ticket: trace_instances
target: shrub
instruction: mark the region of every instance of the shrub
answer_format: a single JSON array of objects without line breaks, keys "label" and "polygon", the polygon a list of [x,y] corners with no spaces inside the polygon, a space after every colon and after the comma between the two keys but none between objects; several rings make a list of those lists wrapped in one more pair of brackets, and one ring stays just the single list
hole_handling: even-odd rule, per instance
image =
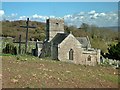
[{"label": "shrub", "polygon": [[11,54],[16,55],[17,54],[17,50],[16,46],[12,45],[14,44],[9,43],[7,44],[6,45],[4,49],[3,47],[3,51],[2,49],[3,53],[7,54]]},{"label": "shrub", "polygon": [[109,52],[108,57],[110,58],[118,60],[120,59],[120,41],[118,44],[114,45],[110,45],[110,49],[109,47],[108,51]]}]

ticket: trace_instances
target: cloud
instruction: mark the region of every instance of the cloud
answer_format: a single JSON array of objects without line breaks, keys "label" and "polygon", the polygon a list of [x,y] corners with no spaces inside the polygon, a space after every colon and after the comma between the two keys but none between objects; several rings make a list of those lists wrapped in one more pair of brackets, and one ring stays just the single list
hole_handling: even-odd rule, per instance
[{"label": "cloud", "polygon": [[51,18],[56,18],[56,17],[52,15],[52,16],[49,17]]},{"label": "cloud", "polygon": [[43,16],[35,14],[32,16],[32,18],[37,19],[47,19],[49,17],[47,16]]},{"label": "cloud", "polygon": [[82,11],[78,13],[65,15],[62,17],[57,17],[53,15],[49,16],[34,14],[30,16],[19,16],[19,18],[17,13],[13,13],[9,16],[7,16],[5,17],[3,9],[1,12],[0,10],[0,15],[2,15],[6,18],[8,19],[6,20],[27,20],[25,19],[30,18],[30,20],[35,21],[44,22],[47,20],[45,19],[52,18],[64,18],[65,24],[69,26],[71,25],[75,26],[80,27],[82,23],[86,23],[92,25],[94,25],[102,27],[107,26],[105,27],[112,26],[117,26],[118,22],[118,12],[98,12],[94,10],[88,12],[84,12]]},{"label": "cloud", "polygon": [[67,25],[71,25],[75,26],[80,27],[80,26],[82,23],[86,23],[91,25],[95,25],[100,27],[104,27],[105,25],[105,27],[112,26],[117,26],[118,19],[118,15],[117,12],[106,12],[108,13],[104,12],[98,12],[94,10],[91,11],[82,13],[81,12],[77,14],[66,15],[64,16],[65,22]]},{"label": "cloud", "polygon": [[28,17],[30,21],[31,19],[32,21],[32,16],[21,16],[16,20],[27,20]]},{"label": "cloud", "polygon": [[0,16],[3,16],[5,14],[4,10],[0,10]]},{"label": "cloud", "polygon": [[26,20],[28,18],[32,21],[36,21],[45,22],[47,20],[45,19],[52,18],[59,18],[61,17],[56,17],[52,15],[53,16],[44,16],[36,14],[35,14],[31,16],[21,16],[20,15],[19,20]]},{"label": "cloud", "polygon": [[77,15],[83,16],[85,13],[86,12],[81,12]]},{"label": "cloud", "polygon": [[84,19],[84,16],[81,16],[80,19]]},{"label": "cloud", "polygon": [[20,15],[19,20],[25,20],[30,17],[28,16],[21,16]]},{"label": "cloud", "polygon": [[34,13],[33,18],[37,18],[36,19],[40,18],[36,13],[35,15]]},{"label": "cloud", "polygon": [[103,13],[100,13],[99,16],[105,16],[107,14]]},{"label": "cloud", "polygon": [[99,16],[99,14],[97,13],[93,14],[95,15],[90,15],[90,18],[93,19],[97,19]]},{"label": "cloud", "polygon": [[50,18],[48,16],[44,16],[36,14],[34,14],[31,18],[31,20],[42,21],[40,22],[45,22],[46,20],[46,19]]},{"label": "cloud", "polygon": [[11,15],[12,17],[16,17],[17,15],[17,13],[12,13]]},{"label": "cloud", "polygon": [[65,14],[64,19],[67,19],[72,18],[72,15],[66,15]]},{"label": "cloud", "polygon": [[1,21],[2,20],[7,20],[11,21],[18,20],[17,16],[18,14],[17,13],[13,13],[9,15],[5,15],[4,11],[0,11],[0,17],[2,15]]},{"label": "cloud", "polygon": [[95,10],[93,10],[87,13],[90,15],[93,15],[97,12]]}]

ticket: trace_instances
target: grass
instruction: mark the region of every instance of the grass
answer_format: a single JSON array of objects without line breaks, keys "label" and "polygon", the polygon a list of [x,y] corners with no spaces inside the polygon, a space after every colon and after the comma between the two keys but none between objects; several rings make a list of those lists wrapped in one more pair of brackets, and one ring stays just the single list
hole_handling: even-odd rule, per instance
[{"label": "grass", "polygon": [[118,71],[115,69],[109,66],[108,67],[96,66],[91,66],[77,65],[70,63],[63,62],[50,60],[49,58],[44,58],[44,59],[31,56],[24,55],[22,56],[3,56],[2,59],[2,65],[3,83],[3,88],[85,88],[83,87],[88,88],[117,88],[118,86]]}]

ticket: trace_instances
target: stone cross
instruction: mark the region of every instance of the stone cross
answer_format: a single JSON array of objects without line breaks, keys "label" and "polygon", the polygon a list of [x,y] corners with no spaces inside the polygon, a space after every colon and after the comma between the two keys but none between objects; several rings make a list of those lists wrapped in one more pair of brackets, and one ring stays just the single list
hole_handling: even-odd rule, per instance
[{"label": "stone cross", "polygon": [[19,40],[19,54],[21,54],[21,35],[20,33]]},{"label": "stone cross", "polygon": [[38,40],[36,40],[36,49],[38,49]]},{"label": "stone cross", "polygon": [[28,40],[28,29],[31,28],[37,28],[34,26],[29,26],[29,18],[27,18],[27,22],[25,23],[28,25],[24,26],[20,26],[20,27],[27,28],[26,32],[26,36],[25,49],[25,53],[27,53]]}]

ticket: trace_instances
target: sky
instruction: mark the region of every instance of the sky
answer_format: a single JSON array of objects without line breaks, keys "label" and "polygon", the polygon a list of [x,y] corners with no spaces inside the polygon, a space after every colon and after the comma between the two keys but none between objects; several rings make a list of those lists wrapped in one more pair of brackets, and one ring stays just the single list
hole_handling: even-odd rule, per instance
[{"label": "sky", "polygon": [[69,25],[73,25],[79,27],[82,23],[86,23],[91,25],[104,26],[117,26],[118,18],[118,3],[116,2],[2,2],[2,7],[0,10],[0,16],[1,18],[0,19],[11,20],[11,21],[18,20],[26,20],[29,16],[30,20],[44,22],[48,18],[64,18],[65,22],[65,24]]}]

